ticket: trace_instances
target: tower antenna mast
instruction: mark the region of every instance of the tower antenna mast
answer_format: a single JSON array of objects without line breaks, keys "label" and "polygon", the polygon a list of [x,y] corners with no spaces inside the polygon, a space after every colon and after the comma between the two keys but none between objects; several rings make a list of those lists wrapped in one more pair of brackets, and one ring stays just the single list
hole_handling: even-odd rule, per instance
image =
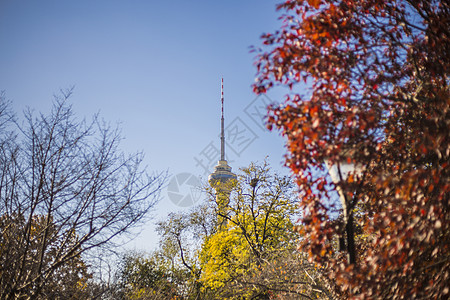
[{"label": "tower antenna mast", "polygon": [[221,83],[221,156],[220,160],[224,161],[225,159],[225,144],[224,125],[224,97],[223,82],[223,78],[222,76]]}]

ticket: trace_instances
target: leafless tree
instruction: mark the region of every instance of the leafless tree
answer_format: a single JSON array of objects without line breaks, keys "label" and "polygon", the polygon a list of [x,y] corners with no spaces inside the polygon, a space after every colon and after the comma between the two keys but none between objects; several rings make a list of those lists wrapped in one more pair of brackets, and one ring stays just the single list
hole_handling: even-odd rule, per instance
[{"label": "leafless tree", "polygon": [[[67,276],[80,279],[74,284],[82,285],[86,267],[81,259],[96,249],[113,247],[115,242],[132,228],[142,223],[159,198],[159,192],[166,178],[164,174],[149,175],[142,166],[143,153],[126,155],[118,149],[121,138],[119,130],[101,122],[96,115],[91,122],[77,120],[68,101],[71,91],[56,97],[50,114],[36,114],[30,110],[25,113],[25,122],[21,125],[12,118],[3,94],[0,98],[0,229],[0,299],[37,299],[46,298],[49,283],[67,282]],[[58,297],[76,297],[65,294]]]}]

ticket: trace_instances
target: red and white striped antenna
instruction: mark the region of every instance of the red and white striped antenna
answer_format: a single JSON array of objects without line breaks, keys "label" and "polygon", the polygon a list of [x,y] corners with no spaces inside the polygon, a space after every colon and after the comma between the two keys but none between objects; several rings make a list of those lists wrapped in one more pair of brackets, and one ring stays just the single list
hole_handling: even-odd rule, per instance
[{"label": "red and white striped antenna", "polygon": [[221,156],[220,160],[224,161],[225,159],[225,144],[224,125],[224,95],[223,82],[223,78],[222,76],[221,83]]}]

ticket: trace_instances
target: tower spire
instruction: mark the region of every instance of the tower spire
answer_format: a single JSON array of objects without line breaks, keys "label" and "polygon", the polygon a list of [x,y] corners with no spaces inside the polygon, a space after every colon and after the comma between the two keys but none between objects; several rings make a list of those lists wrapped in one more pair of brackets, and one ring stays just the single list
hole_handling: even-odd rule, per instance
[{"label": "tower spire", "polygon": [[221,132],[220,136],[221,142],[221,146],[220,159],[215,167],[214,172],[209,175],[209,180],[211,184],[217,184],[217,182],[225,182],[231,179],[236,179],[236,175],[231,172],[231,168],[228,164],[225,158],[225,147],[224,112],[224,99],[223,80],[223,76],[221,79]]},{"label": "tower spire", "polygon": [[225,144],[224,125],[224,97],[223,82],[223,78],[222,76],[221,83],[221,153],[220,160],[224,161],[225,159]]}]

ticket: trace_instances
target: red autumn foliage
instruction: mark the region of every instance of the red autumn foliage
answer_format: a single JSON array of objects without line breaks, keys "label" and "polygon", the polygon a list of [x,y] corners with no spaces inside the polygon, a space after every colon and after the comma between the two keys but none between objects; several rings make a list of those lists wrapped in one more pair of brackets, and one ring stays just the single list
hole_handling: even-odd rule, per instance
[{"label": "red autumn foliage", "polygon": [[[277,7],[283,12],[281,29],[273,34],[262,35],[264,48],[258,55],[256,64],[258,72],[254,89],[256,93],[263,93],[277,85],[290,87],[285,104],[269,107],[268,128],[276,127],[287,139],[286,165],[291,168],[301,189],[302,233],[305,237],[302,246],[335,283],[341,297],[368,299],[390,298],[395,299],[442,299],[450,297],[450,215],[449,211],[450,173],[450,94],[449,86],[450,59],[450,5],[448,1],[430,0],[344,0],[340,1],[318,0],[288,0]],[[361,229],[356,239],[357,261],[352,265],[332,243],[343,230],[336,218],[339,207],[329,187],[339,186],[349,198],[349,210],[357,219],[357,227]],[[363,173],[333,185],[324,166],[325,159],[335,162],[349,159],[361,169]]]}]

